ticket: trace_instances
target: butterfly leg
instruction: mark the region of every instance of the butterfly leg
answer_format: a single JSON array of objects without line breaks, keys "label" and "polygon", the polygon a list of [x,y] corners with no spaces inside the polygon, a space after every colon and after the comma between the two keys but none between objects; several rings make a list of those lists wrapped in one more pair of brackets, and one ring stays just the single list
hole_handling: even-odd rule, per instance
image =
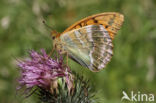
[{"label": "butterfly leg", "polygon": [[68,67],[68,53],[66,51],[66,56],[67,60],[66,61]]},{"label": "butterfly leg", "polygon": [[55,49],[56,48],[52,48],[52,49],[48,56],[50,57],[53,53]]},{"label": "butterfly leg", "polygon": [[66,64],[68,67],[68,53],[64,51],[64,52],[61,53],[64,54],[66,58]]}]

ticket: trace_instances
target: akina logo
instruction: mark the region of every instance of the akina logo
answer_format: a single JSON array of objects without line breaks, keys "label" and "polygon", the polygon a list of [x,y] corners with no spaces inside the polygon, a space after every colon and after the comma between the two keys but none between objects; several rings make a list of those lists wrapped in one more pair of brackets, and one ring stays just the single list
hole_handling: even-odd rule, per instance
[{"label": "akina logo", "polygon": [[121,99],[121,101],[126,101],[124,100],[133,101],[138,102],[136,101],[141,102],[145,101],[148,102],[146,101],[151,102],[155,101],[155,97],[154,94],[150,93],[149,94],[143,93],[139,92],[141,91],[136,92],[132,91],[131,92],[129,95],[124,91],[122,92],[123,96]]}]

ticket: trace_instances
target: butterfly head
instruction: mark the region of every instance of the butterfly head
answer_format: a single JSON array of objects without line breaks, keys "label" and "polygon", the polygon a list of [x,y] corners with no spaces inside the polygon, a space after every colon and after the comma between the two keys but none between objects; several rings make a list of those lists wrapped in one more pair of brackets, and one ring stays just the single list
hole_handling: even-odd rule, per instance
[{"label": "butterfly head", "polygon": [[60,34],[54,30],[52,31],[51,32],[51,36],[53,40]]}]

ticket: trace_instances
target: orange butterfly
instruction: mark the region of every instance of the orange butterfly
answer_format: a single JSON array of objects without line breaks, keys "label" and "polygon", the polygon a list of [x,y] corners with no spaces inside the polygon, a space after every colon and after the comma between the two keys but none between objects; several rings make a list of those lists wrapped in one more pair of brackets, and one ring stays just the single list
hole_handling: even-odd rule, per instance
[{"label": "orange butterfly", "polygon": [[104,68],[108,62],[110,62],[111,59],[113,55],[113,48],[112,39],[113,41],[115,35],[120,28],[124,20],[124,16],[121,14],[113,12],[109,12],[105,13],[102,13],[90,16],[79,21],[74,24],[68,28],[62,33],[60,33],[60,34],[54,31],[52,32],[52,36],[54,41],[53,44],[56,50],[62,51],[61,52],[62,54],[65,53],[69,54],[70,57],[77,62],[82,65],[88,68],[92,71],[96,72]]}]

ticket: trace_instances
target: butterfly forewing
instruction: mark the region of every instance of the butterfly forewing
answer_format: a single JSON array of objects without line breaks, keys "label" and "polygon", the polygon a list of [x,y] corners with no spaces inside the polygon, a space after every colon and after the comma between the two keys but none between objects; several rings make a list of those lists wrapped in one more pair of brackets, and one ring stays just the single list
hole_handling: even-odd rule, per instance
[{"label": "butterfly forewing", "polygon": [[63,45],[63,49],[76,61],[82,65],[87,67],[88,68],[93,71],[98,71],[104,68],[109,61],[110,61],[113,54],[113,46],[111,36],[110,36],[108,31],[102,26],[104,25],[87,25],[89,26],[84,26],[81,28],[75,29],[71,31],[65,33],[60,36],[61,41]]},{"label": "butterfly forewing", "polygon": [[79,21],[74,24],[68,28],[63,32],[63,34],[74,29],[76,29],[89,25],[103,25],[104,28],[108,31],[110,36],[111,36],[112,40],[114,37],[114,36],[120,28],[124,20],[124,16],[121,14],[113,12],[106,12],[108,13],[103,13],[90,16]]}]

